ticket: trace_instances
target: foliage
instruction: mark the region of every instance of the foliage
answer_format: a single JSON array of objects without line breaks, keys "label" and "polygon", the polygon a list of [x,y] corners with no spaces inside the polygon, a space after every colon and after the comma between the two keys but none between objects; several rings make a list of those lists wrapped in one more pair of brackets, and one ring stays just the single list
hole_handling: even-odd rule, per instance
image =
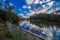
[{"label": "foliage", "polygon": [[31,15],[30,20],[37,20],[48,21],[59,22],[60,22],[60,15],[55,14],[51,14],[41,13],[39,14],[35,15],[37,16],[32,16]]},{"label": "foliage", "polygon": [[19,17],[14,13],[10,12],[7,12],[3,10],[0,10],[0,17],[4,22],[8,21],[16,25],[18,25],[19,21]]}]

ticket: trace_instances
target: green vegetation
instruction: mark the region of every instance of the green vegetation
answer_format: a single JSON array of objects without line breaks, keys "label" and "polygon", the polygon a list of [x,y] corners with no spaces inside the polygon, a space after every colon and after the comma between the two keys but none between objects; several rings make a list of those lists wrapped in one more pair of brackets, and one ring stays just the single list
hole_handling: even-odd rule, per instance
[{"label": "green vegetation", "polygon": [[[15,26],[13,28],[13,25],[11,31],[10,29],[10,34],[13,36],[14,40],[20,40],[20,37],[21,36],[22,39],[23,40],[28,40],[28,36],[26,35],[25,34],[25,33],[18,28]],[[21,31],[21,35],[20,34],[20,30]]]},{"label": "green vegetation", "polygon": [[[12,12],[7,12],[8,11],[0,10],[0,23],[2,23],[2,24],[0,24],[0,27],[2,27],[2,28],[0,28],[0,31],[1,33],[0,34],[1,34],[1,36],[3,36],[3,37],[7,37],[7,38],[14,38],[15,40],[20,40],[20,37],[19,36],[20,36],[20,33],[19,30],[17,28],[15,28],[11,32],[7,29],[6,25],[4,26],[2,24],[5,24],[6,23],[6,21],[9,21],[10,23],[17,25],[19,24],[19,17],[15,13],[12,13]],[[7,30],[5,31],[5,30]],[[1,26],[2,25],[2,26]],[[5,33],[6,32],[6,33]]]},{"label": "green vegetation", "polygon": [[0,16],[1,20],[5,21],[4,22],[8,21],[16,25],[18,25],[19,21],[19,17],[14,13],[1,10],[0,11]]},{"label": "green vegetation", "polygon": [[13,38],[11,34],[9,33],[8,29],[7,29],[5,24],[0,22],[0,37],[11,38]]},{"label": "green vegetation", "polygon": [[54,14],[45,14],[47,13],[43,14],[45,13],[41,13],[39,14],[35,15],[37,16],[32,16],[31,15],[30,20],[36,20],[47,21],[56,22],[60,22],[60,15]]},{"label": "green vegetation", "polygon": [[17,28],[13,28],[10,32],[11,35],[13,36],[14,40],[20,40],[20,30]]},{"label": "green vegetation", "polygon": [[29,38],[27,37],[30,37],[23,32],[21,32],[22,34],[21,33],[22,37],[22,40],[29,40]]},{"label": "green vegetation", "polygon": [[53,24],[60,25],[60,15],[54,14],[45,14],[47,13],[43,14],[45,13],[39,13],[41,14],[37,14],[36,16],[30,16],[30,22],[37,25],[41,24],[45,24],[50,25],[51,24],[52,25]]}]

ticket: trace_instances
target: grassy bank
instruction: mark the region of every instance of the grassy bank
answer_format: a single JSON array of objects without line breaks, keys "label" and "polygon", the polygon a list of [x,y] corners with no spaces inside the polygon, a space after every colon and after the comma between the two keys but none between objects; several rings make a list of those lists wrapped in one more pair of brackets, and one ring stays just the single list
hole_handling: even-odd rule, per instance
[{"label": "grassy bank", "polygon": [[43,21],[39,20],[40,21],[36,20],[32,21],[34,20],[30,20],[30,24],[31,23],[38,25],[42,24],[49,25],[60,25],[60,22],[53,22],[49,21],[51,22],[47,21]]},{"label": "grassy bank", "polygon": [[0,22],[0,38],[4,39],[2,38],[10,39],[8,38],[13,39],[12,35],[10,34],[5,24]]}]

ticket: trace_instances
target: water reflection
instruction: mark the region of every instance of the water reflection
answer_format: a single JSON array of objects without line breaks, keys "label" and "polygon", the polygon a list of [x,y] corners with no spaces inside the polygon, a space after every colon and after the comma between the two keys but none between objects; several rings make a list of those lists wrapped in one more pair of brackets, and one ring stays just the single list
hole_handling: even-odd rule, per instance
[{"label": "water reflection", "polygon": [[30,22],[25,20],[26,21],[23,21],[19,23],[21,29],[22,28],[26,30],[31,31],[31,32],[44,37],[48,39],[46,40],[60,40],[60,25],[47,25],[41,24],[38,26],[34,25],[36,24],[31,24]]}]

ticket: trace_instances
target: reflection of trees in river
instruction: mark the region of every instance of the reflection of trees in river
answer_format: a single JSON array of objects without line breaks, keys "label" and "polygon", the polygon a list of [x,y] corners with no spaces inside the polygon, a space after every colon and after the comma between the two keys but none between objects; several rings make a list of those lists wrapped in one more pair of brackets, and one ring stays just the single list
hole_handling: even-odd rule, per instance
[{"label": "reflection of trees in river", "polygon": [[[27,25],[30,25],[28,27],[37,29],[42,31],[42,34],[46,34],[48,36],[47,39],[50,40],[50,39],[53,40],[59,40],[60,37],[60,33],[59,35],[60,31],[59,32],[60,28],[59,26],[60,26],[60,25],[53,25],[43,24],[40,23],[38,26],[34,23],[35,24],[28,22],[30,21],[27,21]],[[23,20],[22,22],[24,23]],[[58,38],[58,36],[59,36],[59,37]]]},{"label": "reflection of trees in river", "polygon": [[41,33],[48,35],[48,37],[52,38],[53,40],[57,40],[58,39],[57,36],[58,32],[57,34],[58,29],[57,31],[58,27],[58,25],[50,25],[40,24],[39,27],[41,28],[38,28],[44,32]]},{"label": "reflection of trees in river", "polygon": [[50,37],[54,39],[52,40],[57,40],[58,39],[57,35],[58,36],[57,34],[60,32],[57,33],[59,27],[56,25],[41,25],[43,26],[39,28],[42,30],[44,30],[42,31]]}]

